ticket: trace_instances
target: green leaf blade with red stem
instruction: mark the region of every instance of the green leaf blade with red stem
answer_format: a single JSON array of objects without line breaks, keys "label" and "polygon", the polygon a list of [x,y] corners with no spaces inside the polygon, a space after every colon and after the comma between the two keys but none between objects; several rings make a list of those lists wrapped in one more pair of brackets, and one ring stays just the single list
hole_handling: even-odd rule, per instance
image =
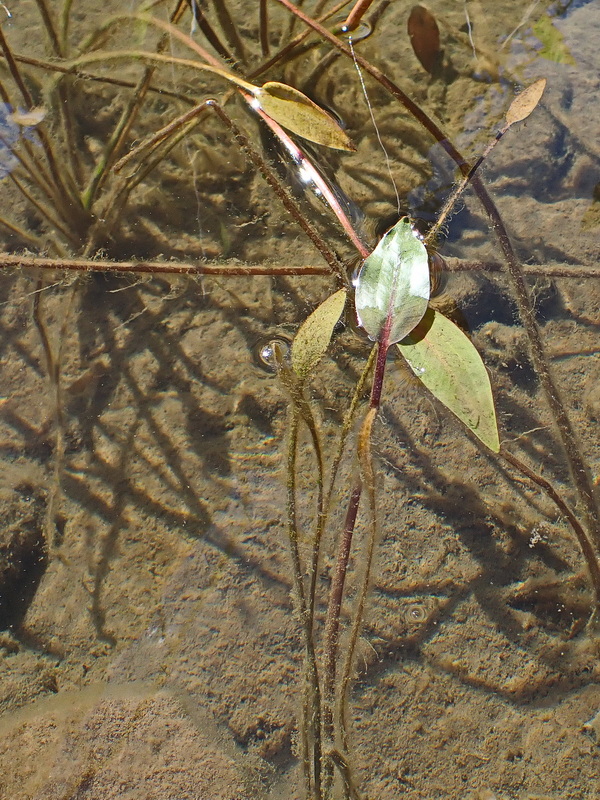
[{"label": "green leaf blade with red stem", "polygon": [[403,218],[388,231],[365,261],[355,282],[355,305],[359,324],[367,333],[371,339],[378,342],[385,349],[406,337],[418,324],[427,310],[430,292],[429,266],[426,248],[407,218]]}]

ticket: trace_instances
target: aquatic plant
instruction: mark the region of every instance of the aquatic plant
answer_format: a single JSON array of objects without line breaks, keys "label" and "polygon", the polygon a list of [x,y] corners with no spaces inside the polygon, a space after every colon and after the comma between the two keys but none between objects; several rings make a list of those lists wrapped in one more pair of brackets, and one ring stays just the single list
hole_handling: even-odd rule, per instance
[{"label": "aquatic plant", "polygon": [[[61,73],[52,94],[78,109],[72,94],[80,83],[115,80],[112,75],[87,72],[93,68],[117,63],[143,70],[141,79],[117,79],[134,87],[96,160],[82,159],[75,146],[67,173],[54,148],[66,146],[73,129],[65,117],[62,140],[51,140],[45,119],[10,141],[10,152],[22,154],[18,165],[10,161],[10,179],[29,181],[26,191],[41,194],[32,204],[46,224],[44,234],[31,239],[27,230],[5,220],[5,228],[39,251],[49,248],[58,258],[4,255],[3,265],[85,271],[128,271],[158,275],[188,273],[225,276],[257,274],[305,276],[312,272],[305,266],[201,263],[100,261],[96,256],[101,247],[113,254],[135,252],[136,239],[127,228],[128,213],[137,211],[131,195],[154,170],[168,169],[168,159],[178,143],[203,141],[198,152],[207,153],[206,142],[227,130],[237,148],[265,178],[275,200],[280,201],[317,248],[327,265],[311,271],[331,276],[336,288],[299,327],[288,358],[276,340],[269,353],[291,401],[288,437],[287,515],[295,598],[302,635],[305,662],[301,689],[303,712],[300,749],[306,797],[358,796],[359,790],[348,722],[348,700],[373,572],[383,493],[373,444],[389,350],[405,359],[415,378],[458,417],[483,446],[484,457],[539,487],[570,523],[584,555],[594,589],[590,630],[595,627],[600,591],[598,516],[594,489],[542,345],[531,298],[504,223],[476,171],[482,161],[467,162],[434,121],[391,80],[357,51],[358,43],[343,35],[344,21],[329,28],[285,0],[278,0],[295,26],[298,19],[327,43],[327,59],[338,53],[377,82],[451,155],[463,177],[434,226],[422,235],[432,251],[459,194],[471,182],[498,238],[515,288],[515,299],[531,346],[534,371],[546,393],[579,496],[576,512],[551,479],[539,474],[500,443],[488,373],[468,336],[439,310],[429,308],[429,262],[423,242],[404,217],[377,241],[352,224],[340,189],[320,171],[307,147],[291,139],[281,125],[308,139],[317,117],[348,151],[352,145],[332,119],[293,87],[290,75],[263,82],[263,72],[286,63],[289,73],[305,53],[306,32],[293,37],[294,27],[276,56],[269,56],[272,38],[266,3],[260,3],[259,39],[265,63],[250,69],[238,25],[222,21],[219,29],[193,4],[196,23],[219,56],[206,57],[190,36],[175,27],[185,7],[180,3],[167,23],[147,11],[105,19],[75,54],[61,45],[56,23],[45,23],[58,58],[30,65],[49,74]],[[327,471],[326,427],[318,412],[312,380],[317,369],[328,369],[324,357],[347,303],[347,326],[362,329],[376,344],[345,405],[342,398],[324,398],[322,405],[335,406],[338,439]],[[55,497],[76,479],[67,468],[68,427],[63,415],[67,402],[62,385],[62,344],[52,347],[43,310],[53,307],[38,290],[34,314],[56,391]],[[116,643],[107,628],[101,592],[114,560],[118,523],[111,523],[90,583],[91,611],[100,639]],[[162,114],[158,132],[138,137],[134,125],[152,90],[193,107],[178,116]],[[289,187],[294,173],[331,206],[343,232],[332,232],[315,207],[302,207]],[[282,178],[250,130],[258,116],[277,141],[279,159],[293,168]],[[23,56],[5,45],[4,52],[15,94],[31,97],[26,113],[37,107],[22,73]],[[421,64],[433,74],[440,60],[439,36],[414,47]],[[57,503],[49,503],[48,534],[53,549],[59,554],[64,517]],[[351,241],[364,263],[352,287],[341,251]],[[215,237],[219,245],[211,255],[245,254],[244,244],[229,241],[226,223]],[[199,101],[199,89],[184,87],[186,75],[225,82],[225,88],[203,87],[202,97],[216,92],[219,98]],[[367,501],[367,537],[357,552],[354,534],[363,491]],[[152,45],[121,46],[118,41],[124,30],[155,34]],[[196,517],[203,513],[184,470],[173,468]],[[177,72],[178,92],[155,83],[157,67]],[[317,466],[316,484],[306,479],[305,452],[311,449]],[[506,128],[521,119],[517,102],[508,113]],[[166,41],[195,52],[184,55],[164,50]],[[342,524],[331,510],[345,493]],[[127,433],[127,453],[134,448],[138,422]],[[354,355],[362,354],[366,336],[353,337]],[[115,490],[116,520],[124,513],[120,495]],[[157,235],[153,252],[159,254],[168,238]],[[231,102],[234,92],[243,99],[242,113]],[[574,623],[578,629],[588,620],[583,611]],[[412,43],[420,34],[412,14]],[[316,511],[312,527],[306,521],[308,508]],[[94,372],[81,376],[91,383],[99,379]],[[49,201],[57,201],[58,220],[53,214]],[[216,4],[222,16],[228,11],[227,3]],[[66,313],[58,338],[65,340]],[[302,110],[309,117],[290,125]],[[132,308],[130,319],[146,309]],[[13,109],[18,98],[6,95]],[[357,3],[363,13],[371,3]],[[358,567],[350,568],[353,551]],[[317,64],[326,75],[329,65]]]}]

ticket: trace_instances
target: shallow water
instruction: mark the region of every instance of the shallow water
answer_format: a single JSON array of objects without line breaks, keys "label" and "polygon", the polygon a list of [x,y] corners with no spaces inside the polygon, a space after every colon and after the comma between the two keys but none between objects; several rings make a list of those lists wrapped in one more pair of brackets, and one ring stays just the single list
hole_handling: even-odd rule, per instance
[{"label": "shallow water", "polygon": [[[259,353],[274,336],[288,341],[311,310],[336,287],[329,275],[175,276],[43,271],[23,266],[2,272],[0,451],[3,534],[0,543],[0,797],[188,800],[305,797],[299,751],[303,661],[301,627],[294,609],[286,526],[286,471],[289,413],[286,391]],[[572,529],[550,497],[484,448],[396,362],[390,361],[373,441],[378,499],[377,550],[348,713],[353,768],[361,797],[511,799],[599,797],[600,701],[597,634],[587,627],[592,601],[589,577]],[[475,158],[498,128],[516,88],[546,76],[548,89],[531,119],[511,130],[488,158],[482,173],[526,271],[545,350],[595,488],[600,474],[597,250],[599,215],[598,3],[463,3],[431,2],[444,50],[444,72],[433,78],[417,62],[405,32],[410,3],[385,4],[372,34],[355,46],[433,116],[467,158]],[[93,219],[72,217],[70,237],[43,221],[12,180],[22,169],[11,158],[1,214],[4,253],[35,251],[57,258],[148,259],[222,266],[301,267],[326,264],[218,120],[205,117],[130,193],[127,204],[112,218],[114,174],[98,190]],[[585,516],[533,364],[509,278],[494,268],[503,257],[475,195],[469,190],[449,222],[442,251],[455,268],[436,303],[469,331],[490,372],[503,445],[555,488],[585,525]],[[418,125],[367,76],[365,84],[379,130],[376,134],[354,64],[340,58],[318,67],[329,47],[320,43],[267,78],[292,83],[341,116],[357,153],[318,152],[329,177],[367,217],[365,238],[400,210],[434,218],[455,174],[454,166]],[[70,162],[61,140],[60,102],[69,106],[82,187],[113,131],[131,91],[81,77],[60,94],[49,94],[49,75],[37,65],[25,74],[62,166]],[[345,411],[370,349],[349,316],[311,382],[310,394],[330,466]],[[147,95],[127,142],[138,142],[190,107],[166,92],[222,97],[224,85],[198,73],[162,67],[151,80],[165,91]],[[330,572],[356,469],[355,432],[341,466],[325,540],[316,616],[320,641]],[[304,432],[297,467],[301,555],[308,559],[315,522],[315,460]],[[2,30],[16,53],[50,59],[36,8],[13,6]],[[304,195],[285,164],[277,167],[304,213],[345,260],[355,256],[321,201]],[[245,75],[261,62],[255,9],[227,3],[242,43]],[[153,50],[159,37],[150,27],[122,20],[101,47]],[[70,52],[119,5],[73,10]],[[348,582],[352,592],[360,579],[370,519],[363,502]],[[270,145],[240,102],[226,107],[260,152]],[[85,65],[87,72],[136,82],[142,68],[127,62]],[[272,4],[272,49],[289,38],[286,17]],[[44,144],[27,129],[25,158],[44,165]],[[207,14],[229,49],[235,45],[210,5]],[[548,13],[554,50],[543,57],[539,36],[548,36]],[[8,75],[3,73],[13,107],[21,103]],[[168,52],[188,56],[172,36]],[[341,615],[346,636],[351,609]]]}]

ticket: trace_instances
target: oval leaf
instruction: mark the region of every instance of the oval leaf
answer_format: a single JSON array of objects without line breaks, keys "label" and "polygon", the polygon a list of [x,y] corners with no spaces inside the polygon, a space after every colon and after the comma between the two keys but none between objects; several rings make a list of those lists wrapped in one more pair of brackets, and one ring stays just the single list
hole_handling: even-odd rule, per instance
[{"label": "oval leaf", "polygon": [[405,217],[386,233],[364,263],[355,283],[355,304],[359,325],[365,329],[370,338],[386,345],[394,344],[404,338],[419,323],[426,311],[430,292],[428,256],[425,246],[412,227],[409,220]]},{"label": "oval leaf", "polygon": [[488,373],[477,350],[466,335],[451,320],[429,308],[422,323],[411,335],[398,344],[399,349],[414,373],[437,399],[453,413],[493,452],[499,452],[500,445],[494,403]]},{"label": "oval leaf", "polygon": [[330,296],[314,310],[301,326],[293,341],[291,352],[292,369],[299,378],[304,379],[314,368],[326,352],[333,334],[333,330],[343,311],[347,293],[342,289]]},{"label": "oval leaf", "polygon": [[309,141],[336,149],[351,151],[356,149],[336,120],[301,92],[285,84],[277,82],[267,82],[261,88],[253,90],[253,94],[260,107],[266,114],[285,128]]},{"label": "oval leaf", "polygon": [[431,74],[440,61],[441,57],[439,29],[435,18],[427,8],[416,4],[411,10],[407,24],[407,28],[413,50],[417,58],[425,70]]},{"label": "oval leaf", "polygon": [[541,77],[515,97],[510,106],[506,115],[506,125],[510,126],[527,118],[537,106],[542,96],[546,86],[546,79]]}]

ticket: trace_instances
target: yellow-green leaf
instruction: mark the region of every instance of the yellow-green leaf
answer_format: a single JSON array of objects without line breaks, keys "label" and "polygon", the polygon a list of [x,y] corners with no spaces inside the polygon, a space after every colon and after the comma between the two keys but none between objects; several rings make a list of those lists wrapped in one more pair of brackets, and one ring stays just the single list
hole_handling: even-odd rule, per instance
[{"label": "yellow-green leaf", "polygon": [[477,350],[466,335],[452,321],[430,308],[417,328],[397,346],[414,373],[441,403],[453,413],[493,452],[499,452],[500,446],[494,403],[488,373]]},{"label": "yellow-green leaf", "polygon": [[254,98],[265,113],[287,130],[315,143],[337,149],[352,151],[356,149],[336,120],[297,89],[282,83],[270,81],[266,83],[261,87],[253,91]]},{"label": "yellow-green leaf", "polygon": [[333,334],[333,330],[341,315],[345,304],[346,292],[342,289],[330,296],[316,308],[300,327],[292,344],[291,355],[292,369],[299,378],[304,379],[314,368],[326,352]]},{"label": "yellow-green leaf", "polygon": [[544,15],[534,24],[532,28],[534,35],[538,38],[542,45],[539,55],[548,60],[560,63],[575,65],[576,62],[564,41],[563,35],[553,24],[551,19],[548,15]]}]

